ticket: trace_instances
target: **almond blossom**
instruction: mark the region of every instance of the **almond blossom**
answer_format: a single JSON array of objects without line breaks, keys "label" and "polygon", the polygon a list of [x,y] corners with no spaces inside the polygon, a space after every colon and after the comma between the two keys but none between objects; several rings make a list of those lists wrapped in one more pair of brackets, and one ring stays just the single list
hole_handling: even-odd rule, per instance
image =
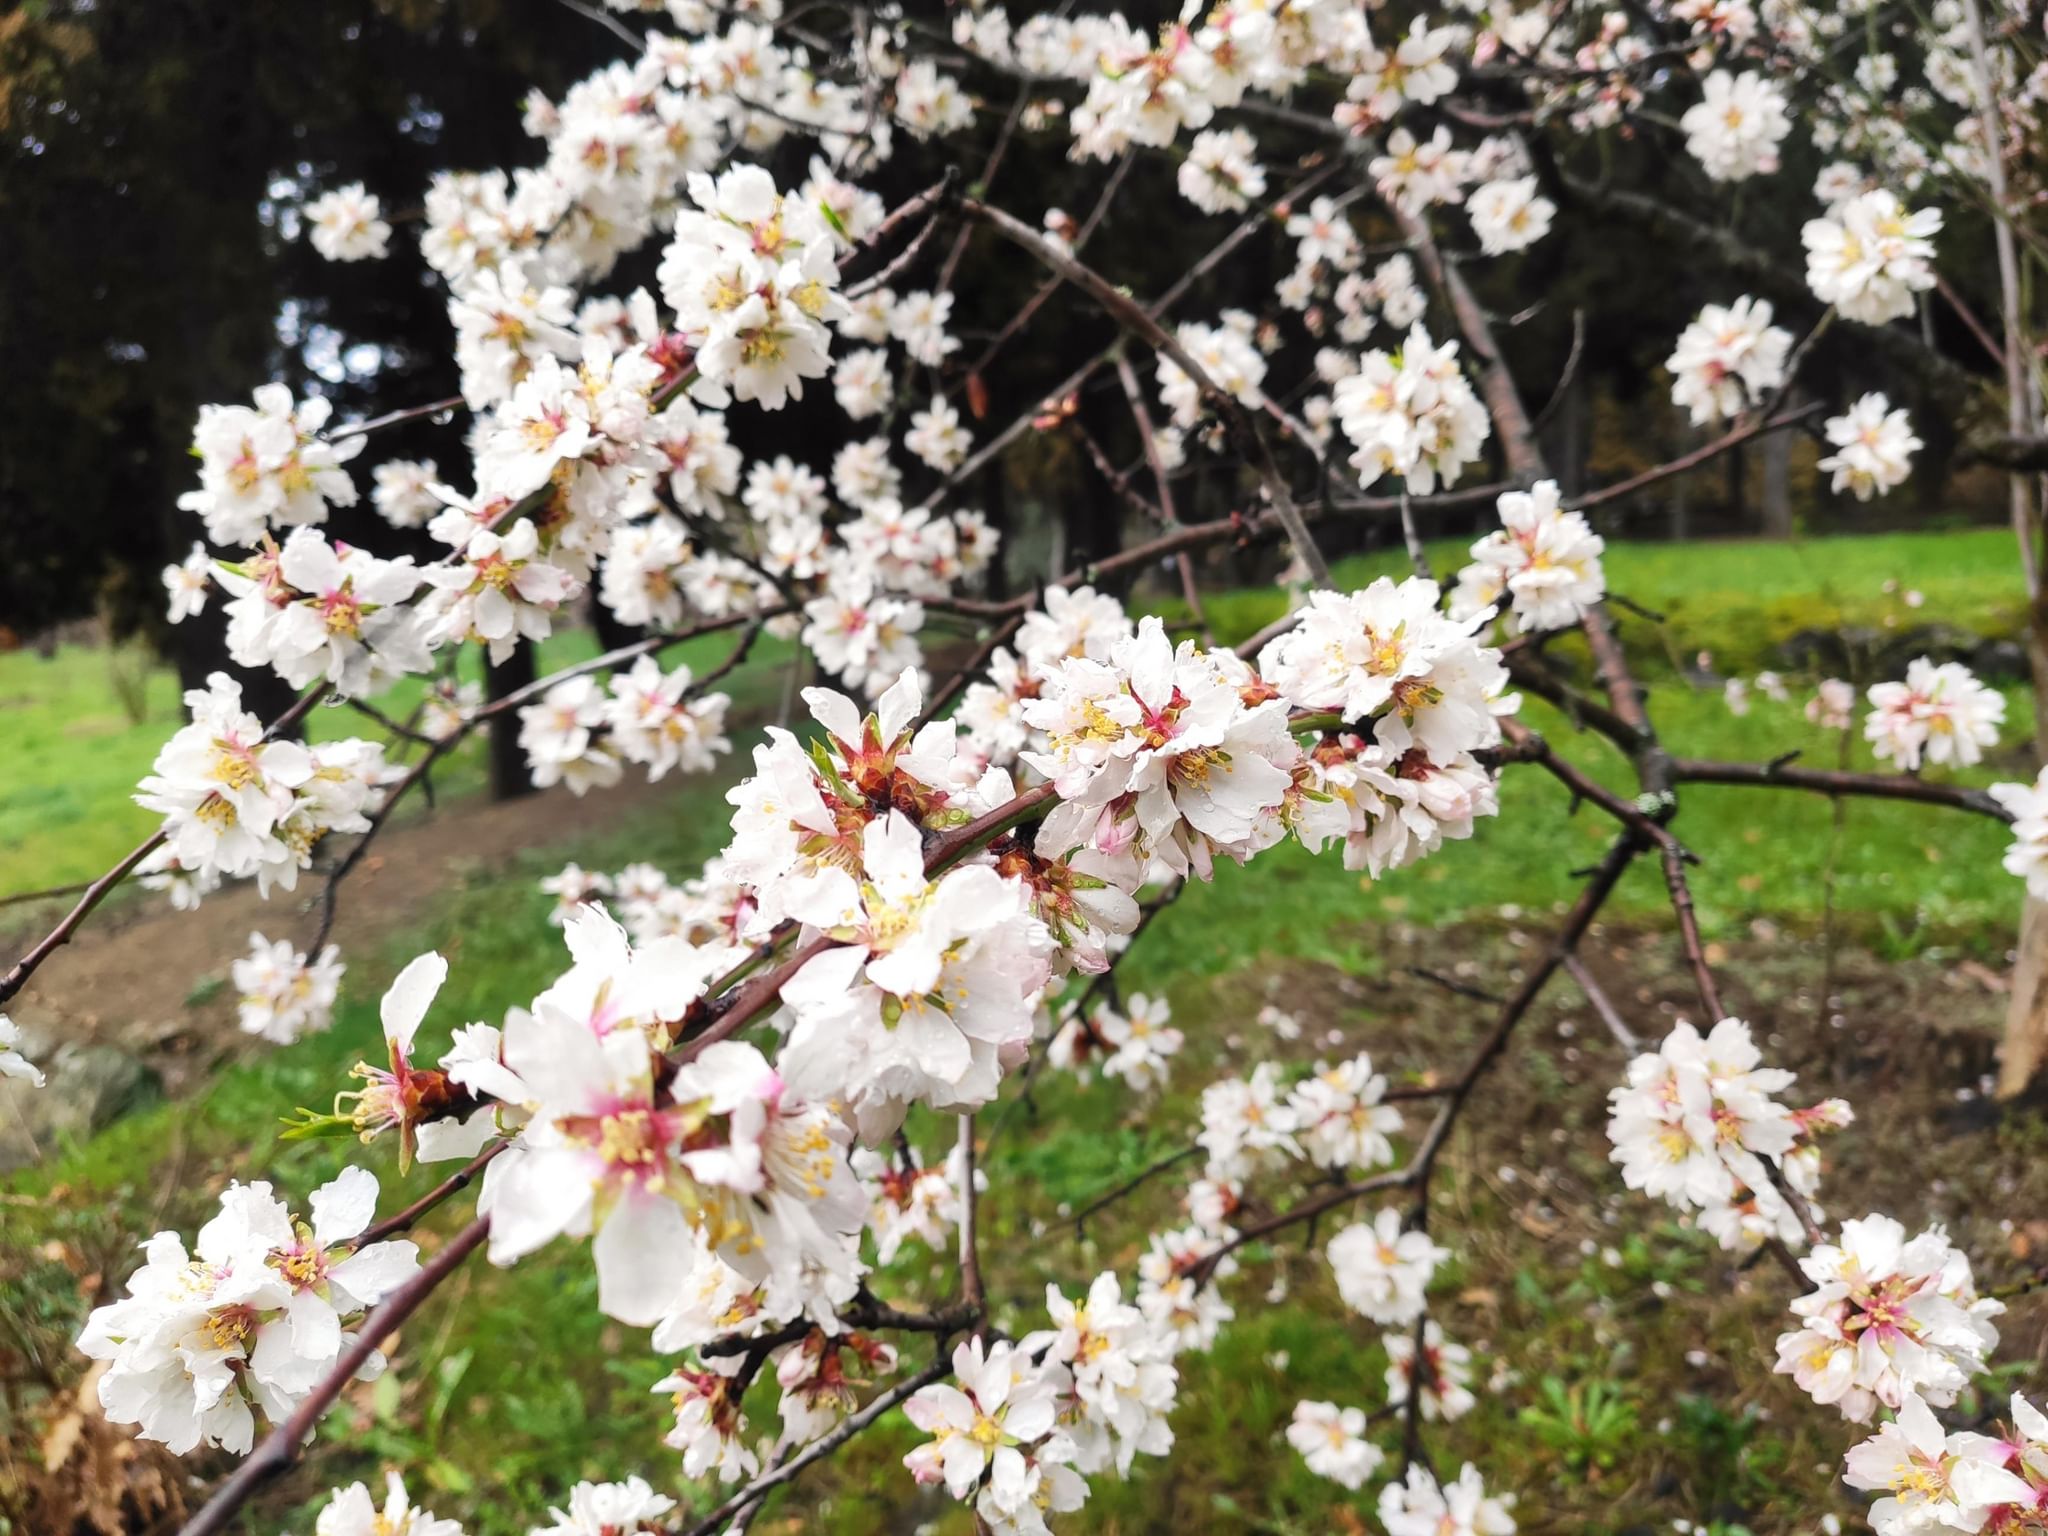
[{"label": "almond blossom", "polygon": [[1112,1049],[1102,1065],[1105,1076],[1122,1078],[1134,1091],[1144,1092],[1164,1084],[1170,1072],[1172,1059],[1185,1043],[1181,1032],[1169,1027],[1171,1008],[1167,1000],[1136,992],[1127,999],[1122,1012],[1103,1008],[1091,1021],[1098,1036]]},{"label": "almond blossom", "polygon": [[1991,785],[1988,792],[2014,819],[2012,843],[2004,855],[2003,866],[2008,872],[2026,881],[2030,893],[2038,898],[2048,894],[2048,769],[2031,784],[2004,783]]},{"label": "almond blossom", "polygon": [[1480,539],[1470,548],[1474,563],[1462,569],[1449,606],[1452,618],[1466,618],[1497,607],[1504,597],[1517,630],[1546,630],[1568,627],[1605,596],[1606,586],[1601,560],[1606,544],[1579,512],[1560,509],[1558,483],[1545,479],[1526,492],[1505,492],[1497,502],[1503,530]]},{"label": "almond blossom", "polygon": [[1610,1091],[1609,1137],[1625,1183],[1683,1209],[1694,1209],[1726,1247],[1746,1246],[1772,1235],[1795,1247],[1805,1241],[1804,1223],[1778,1186],[1781,1177],[1803,1198],[1812,1195],[1815,1166],[1805,1155],[1812,1135],[1849,1123],[1848,1106],[1831,1100],[1802,1111],[1789,1110],[1775,1098],[1795,1081],[1792,1072],[1764,1066],[1746,1023],[1732,1018],[1719,1021],[1706,1036],[1682,1021],[1653,1053],[1638,1054],[1629,1064],[1627,1085]]},{"label": "almond blossom", "polygon": [[1345,1303],[1373,1321],[1385,1324],[1411,1323],[1425,1310],[1425,1291],[1436,1269],[1451,1254],[1419,1230],[1404,1230],[1400,1212],[1385,1207],[1369,1222],[1351,1225],[1333,1237],[1325,1250]]},{"label": "almond blossom", "polygon": [[1511,1536],[1517,1527],[1509,1511],[1514,1495],[1489,1495],[1475,1466],[1465,1463],[1456,1479],[1440,1482],[1421,1465],[1410,1465],[1403,1480],[1388,1483],[1381,1490],[1377,1506],[1380,1519],[1390,1536]]},{"label": "almond blossom", "polygon": [[1170,1453],[1174,1438],[1169,1419],[1179,1392],[1174,1339],[1139,1307],[1124,1302],[1118,1276],[1107,1270],[1095,1278],[1082,1302],[1071,1301],[1056,1286],[1047,1286],[1047,1308],[1053,1331],[1045,1359],[1065,1365],[1071,1373],[1074,1406],[1068,1431],[1073,1443],[1071,1458],[1079,1472],[1093,1473],[1113,1465],[1126,1477],[1137,1454],[1160,1456]]},{"label": "almond blossom", "polygon": [[619,1483],[578,1482],[570,1491],[566,1509],[550,1508],[551,1525],[535,1525],[528,1536],[633,1536],[658,1529],[659,1520],[675,1507],[675,1500],[654,1490],[645,1480],[636,1476]]},{"label": "almond blossom", "polygon": [[250,956],[234,961],[230,972],[238,997],[238,1021],[242,1030],[274,1044],[291,1044],[305,1034],[325,1031],[332,1022],[332,1012],[344,970],[337,948],[330,944],[311,960],[288,940],[268,941],[260,932],[250,935]]},{"label": "almond blossom", "polygon": [[1385,1456],[1378,1446],[1365,1437],[1366,1414],[1357,1407],[1339,1408],[1335,1403],[1304,1400],[1296,1404],[1286,1434],[1289,1444],[1301,1453],[1309,1470],[1350,1490],[1357,1490],[1377,1471]]},{"label": "almond blossom", "polygon": [[211,595],[214,567],[213,560],[203,543],[195,541],[189,553],[182,561],[163,567],[162,580],[169,597],[166,620],[174,625],[203,612]]},{"label": "almond blossom", "polygon": [[1399,475],[1410,492],[1421,496],[1456,483],[1467,464],[1477,458],[1490,431],[1489,419],[1457,362],[1459,342],[1435,345],[1426,329],[1417,322],[1396,352],[1371,351],[1362,358],[1359,371],[1338,381],[1333,395],[1338,422],[1356,450],[1349,461],[1366,486],[1389,474]]},{"label": "almond blossom", "polygon": [[1488,181],[1471,193],[1466,202],[1466,212],[1485,255],[1500,255],[1524,250],[1541,240],[1549,233],[1557,208],[1551,200],[1538,194],[1538,183],[1532,175]]},{"label": "almond blossom", "polygon": [[1779,145],[1791,127],[1783,92],[1757,72],[1745,71],[1738,75],[1716,69],[1703,81],[1703,100],[1686,111],[1679,124],[1687,136],[1687,149],[1716,181],[1735,181],[1777,170]]},{"label": "almond blossom", "polygon": [[1693,425],[1708,425],[1734,416],[1763,402],[1783,383],[1792,341],[1790,333],[1771,323],[1773,312],[1770,302],[1745,296],[1726,306],[1707,304],[1681,334],[1665,366],[1673,378],[1672,402],[1687,410]]},{"label": "almond blossom", "polygon": [[327,260],[345,262],[384,259],[392,228],[381,216],[381,201],[358,182],[329,191],[308,203],[304,210],[310,244]]},{"label": "almond blossom", "polygon": [[1875,189],[1850,198],[1803,227],[1802,238],[1808,252],[1807,281],[1817,299],[1836,307],[1848,319],[1876,326],[1912,314],[1918,294],[1934,287],[1932,237],[1942,229],[1942,214],[1933,208],[1908,212],[1892,191]]},{"label": "almond blossom", "polygon": [[1999,1336],[1990,1320],[2005,1311],[2001,1302],[1977,1296],[1967,1256],[1954,1249],[1939,1226],[1909,1238],[1903,1225],[1889,1216],[1875,1215],[1843,1222],[1840,1243],[1820,1245],[1800,1263],[1816,1289],[1791,1303],[1801,1326],[1779,1337],[1777,1371],[1791,1375],[1818,1402],[1835,1405],[1851,1420],[1867,1423],[1879,1405],[1897,1410],[1914,1396],[1946,1407],[1984,1366]]},{"label": "almond blossom", "polygon": [[4,1014],[0,1014],[0,1078],[9,1078],[26,1081],[35,1087],[42,1087],[45,1079],[42,1073],[19,1049],[21,1038],[19,1026]]},{"label": "almond blossom", "polygon": [[1375,1071],[1368,1054],[1331,1066],[1318,1065],[1314,1073],[1297,1084],[1287,1102],[1287,1114],[1304,1154],[1317,1166],[1332,1169],[1367,1169],[1390,1165],[1395,1159],[1389,1136],[1399,1133],[1403,1121],[1399,1110],[1382,1102],[1387,1086],[1386,1078]]},{"label": "almond blossom", "polygon": [[1916,770],[1923,764],[1968,767],[1981,760],[1984,749],[1996,745],[2006,706],[2002,696],[1979,681],[1962,662],[1936,663],[1922,656],[1909,664],[1905,680],[1872,684],[1866,695],[1871,708],[1863,729],[1877,759],[1894,761],[1902,770]]},{"label": "almond blossom", "polygon": [[2032,1489],[2003,1465],[2009,1448],[1992,1437],[1970,1432],[1945,1432],[1926,1403],[1909,1394],[1875,1436],[1850,1449],[1845,1458],[1845,1479],[1852,1487],[1885,1493],[1870,1509],[1871,1527],[1881,1536],[1945,1529],[1971,1533],[1984,1529],[1994,1506],[2032,1503]]},{"label": "almond blossom", "polygon": [[[1431,1318],[1423,1327],[1420,1413],[1425,1421],[1457,1420],[1477,1405],[1470,1387],[1473,1360],[1469,1348],[1446,1339],[1436,1321]],[[1404,1407],[1415,1384],[1416,1341],[1412,1331],[1386,1334],[1381,1341],[1388,1358],[1385,1380],[1390,1408]]]},{"label": "almond blossom", "polygon": [[1903,409],[1892,409],[1885,394],[1873,392],[1860,397],[1844,415],[1830,418],[1823,429],[1836,451],[1818,462],[1816,468],[1832,473],[1831,487],[1836,493],[1849,489],[1863,502],[1903,485],[1910,474],[1912,455],[1925,445],[1912,432],[1908,413]]},{"label": "almond blossom", "polygon": [[329,506],[353,506],[358,494],[343,465],[361,451],[365,440],[359,436],[327,442],[318,435],[332,413],[331,403],[318,395],[297,403],[287,387],[270,383],[254,391],[253,407],[209,405],[202,408],[194,435],[194,449],[200,460],[200,488],[179,496],[179,508],[198,513],[205,521],[209,540],[219,546],[253,546],[267,530],[325,521]]},{"label": "almond blossom", "polygon": [[398,1472],[386,1473],[386,1495],[382,1506],[377,1505],[368,1488],[360,1482],[330,1492],[329,1500],[315,1520],[314,1536],[464,1536],[460,1524],[413,1505]]},{"label": "almond blossom", "polygon": [[1005,1501],[1029,1481],[1031,1451],[1054,1432],[1061,1394],[1067,1389],[1067,1369],[1054,1365],[1034,1365],[1019,1347],[1002,1341],[987,1344],[977,1337],[955,1347],[951,1366],[958,1385],[939,1383],[922,1388],[904,1405],[912,1424],[934,1436],[903,1459],[919,1482],[943,1482],[955,1500],[969,1501],[985,1483]]}]

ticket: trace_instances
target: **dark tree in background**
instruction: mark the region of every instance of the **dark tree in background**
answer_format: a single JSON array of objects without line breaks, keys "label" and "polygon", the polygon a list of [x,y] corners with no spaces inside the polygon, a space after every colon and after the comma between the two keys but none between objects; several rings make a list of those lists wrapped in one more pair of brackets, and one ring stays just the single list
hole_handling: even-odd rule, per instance
[{"label": "dark tree in background", "polygon": [[[103,608],[119,630],[141,629],[169,649],[189,677],[218,662],[219,625],[163,626],[157,573],[202,531],[175,500],[195,483],[189,436],[201,402],[242,400],[267,378],[332,397],[340,413],[453,394],[444,292],[410,253],[416,224],[400,224],[392,260],[345,265],[325,263],[293,232],[298,205],[334,185],[361,178],[397,212],[415,210],[431,171],[530,160],[518,106],[530,85],[557,91],[616,51],[612,39],[563,6],[497,0],[151,0],[144,5],[32,0],[0,21],[0,225],[11,232],[0,247],[0,623],[19,636]],[[460,440],[429,428],[379,444],[389,454],[449,452]]]}]

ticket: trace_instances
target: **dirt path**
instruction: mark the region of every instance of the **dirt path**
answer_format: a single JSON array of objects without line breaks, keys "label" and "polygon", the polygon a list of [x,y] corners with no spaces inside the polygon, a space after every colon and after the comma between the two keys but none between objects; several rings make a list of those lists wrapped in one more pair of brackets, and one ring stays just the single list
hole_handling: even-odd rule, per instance
[{"label": "dirt path", "polygon": [[[161,895],[125,891],[43,966],[8,1010],[32,1037],[115,1047],[150,1065],[173,1096],[191,1091],[230,1058],[260,1049],[237,1030],[229,963],[246,953],[251,932],[307,945],[317,930],[323,879],[309,871],[294,892],[276,892],[266,903],[249,883],[221,890],[192,912],[175,912]],[[497,804],[478,797],[406,809],[344,885],[332,940],[347,962],[368,958],[385,938],[423,920],[441,891],[462,876],[503,866],[517,855],[538,848],[566,847],[636,811],[706,791],[703,778],[677,775],[653,786],[638,778],[579,799],[562,789]],[[0,952],[14,953],[62,914],[61,902],[12,914],[0,935]]]}]

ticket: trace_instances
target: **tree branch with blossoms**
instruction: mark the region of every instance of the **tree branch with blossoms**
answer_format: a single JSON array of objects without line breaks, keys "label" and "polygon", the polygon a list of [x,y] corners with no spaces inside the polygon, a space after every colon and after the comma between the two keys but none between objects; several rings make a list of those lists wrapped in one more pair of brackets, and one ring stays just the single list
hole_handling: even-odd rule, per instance
[{"label": "tree branch with blossoms", "polygon": [[[1470,1352],[1445,1337],[1428,1293],[1456,1238],[1430,1197],[1448,1146],[1553,977],[1569,970],[1625,1045],[1634,1037],[1578,954],[1630,866],[1651,854],[1702,1018],[1634,1056],[1611,1098],[1610,1151],[1625,1183],[1676,1208],[1738,1259],[1771,1254],[1803,1288],[1772,1367],[1858,1424],[1893,1415],[1845,1461],[1881,1530],[2021,1528],[2048,1506],[2048,1421],[2019,1397],[2006,1441],[1938,1421],[1988,1365],[1999,1307],[1939,1228],[1913,1236],[1882,1213],[1831,1225],[1817,1203],[1823,1138],[1852,1119],[1836,1099],[1801,1108],[1722,995],[1675,822],[1690,784],[1742,785],[1969,811],[2014,825],[2008,868],[2048,896],[2048,781],[1973,789],[1928,772],[1975,767],[1999,737],[2004,701],[1960,665],[1923,658],[1868,689],[1864,734],[1888,772],[1704,760],[1668,746],[1611,607],[1594,513],[1824,415],[1833,489],[1867,500],[1904,484],[1921,441],[1884,395],[1791,407],[1790,390],[1844,336],[1977,383],[1898,325],[1930,291],[1944,211],[1995,212],[2006,273],[2020,151],[1987,83],[2033,69],[2017,33],[1931,20],[1913,32],[1944,172],[1916,162],[1876,76],[1844,80],[1826,18],[1738,3],[1383,15],[1294,0],[1276,9],[1198,8],[1151,34],[1112,14],[961,12],[949,38],[858,6],[676,14],[609,68],[524,110],[540,165],[438,176],[426,191],[420,255],[447,289],[457,396],[352,424],[274,384],[200,415],[192,512],[211,540],[164,574],[175,622],[225,608],[230,656],[301,691],[267,729],[224,673],[199,690],[136,797],[165,820],[0,981],[10,998],[130,875],[189,907],[232,879],[285,890],[324,876],[313,942],[261,941],[236,970],[244,1027],[280,1043],[327,1025],[342,966],[328,941],[344,883],[404,797],[480,725],[514,715],[534,784],[599,793],[625,775],[707,774],[732,750],[727,681],[768,633],[834,685],[803,689],[809,723],[767,730],[729,792],[732,838],[698,873],[563,871],[549,880],[568,963],[530,1003],[417,1052],[448,965],[415,958],[381,1000],[382,1052],[291,1133],[344,1135],[458,1169],[379,1222],[377,1178],[358,1167],[313,1194],[305,1223],[263,1183],[231,1185],[193,1250],[167,1232],[82,1336],[107,1414],[173,1446],[247,1453],[186,1530],[220,1531],[471,1252],[502,1266],[588,1239],[601,1312],[676,1358],[668,1445],[705,1492],[693,1517],[643,1481],[578,1487],[565,1520],[604,1530],[739,1531],[785,1486],[898,1408],[928,1437],[904,1462],[998,1536],[1031,1536],[1170,1444],[1183,1355],[1213,1346],[1254,1245],[1320,1246],[1345,1306],[1389,1332],[1386,1404],[1298,1403],[1286,1436],[1312,1471],[1358,1491],[1389,1459],[1372,1426],[1399,1421],[1401,1462],[1376,1495],[1388,1536],[1512,1532],[1508,1501],[1473,1464],[1441,1477],[1429,1439],[1472,1404]],[[1616,828],[1545,947],[1500,991],[1457,984],[1491,1015],[1462,1062],[1390,1082],[1371,1053],[1295,1072],[1277,1011],[1247,1073],[1208,1085],[1197,1130],[1075,1215],[1079,1227],[1189,1164],[1181,1226],[1148,1234],[1133,1275],[1076,1276],[1021,1337],[997,1329],[1013,1245],[981,1214],[992,1149],[1043,1072],[1096,1072],[1141,1099],[1167,1080],[1185,1043],[1166,1001],[1117,984],[1133,940],[1170,959],[1176,896],[1290,842],[1379,882],[1471,839],[1518,768],[1538,768]],[[1538,433],[1583,363],[1583,311],[1560,374],[1523,355],[1522,255],[1549,236],[1569,216],[1704,231],[1711,280],[1756,278],[1773,299],[1729,292],[1684,328],[1663,367],[1697,445],[1567,497]],[[1018,439],[1073,426],[1092,470],[1149,535],[1004,598],[981,583],[1005,552],[966,489]],[[1721,217],[1713,188],[1777,174],[1794,107],[1840,120],[1868,163],[1829,167],[1796,252],[1758,248]],[[1210,643],[1198,562],[1285,539],[1304,590],[1235,650]],[[1171,194],[1230,227],[1147,304],[1156,269],[1106,237],[1125,196],[1170,166]],[[372,475],[389,556],[324,530],[361,499],[349,465],[386,426],[436,424],[458,404],[471,417],[460,470],[388,459]],[[484,703],[457,663],[543,641],[587,598],[639,637]],[[1086,222],[997,202],[993,174],[1031,156],[1101,174]],[[382,205],[358,185],[308,206],[309,239],[338,261],[387,255]],[[1416,574],[1343,590],[1318,544],[1374,519],[1398,529]],[[847,432],[750,460],[731,427],[806,396],[826,391]],[[1522,720],[1517,687],[1621,751],[1634,791],[1616,790]],[[419,754],[400,766],[379,742],[288,739],[322,697],[353,701]],[[957,1256],[957,1297],[882,1296],[873,1281],[906,1242]],[[1638,136],[1690,167],[1655,196],[1578,174]],[[1429,574],[1425,535],[1489,504],[1497,518],[1447,589]],[[2001,283],[2008,438],[2021,441],[2026,296]],[[479,1184],[474,1217],[425,1263],[402,1234]],[[969,368],[953,311],[1026,292]],[[1141,611],[1147,579],[1171,579],[1203,643]],[[683,640],[738,631],[705,675],[659,660]],[[371,698],[400,677],[432,680],[401,728]],[[1258,303],[1167,325],[1211,280]],[[996,360],[1021,411],[976,442]],[[932,619],[976,632],[958,666],[931,667]],[[1080,391],[1102,381],[1130,418],[1080,427]],[[1403,1198],[1320,1240],[1321,1216],[1396,1192]],[[937,1340],[940,1358],[905,1377],[891,1335]],[[761,164],[785,143],[817,150],[798,185]],[[983,133],[973,80],[995,80],[1013,104]],[[1856,694],[1828,679],[1814,703],[1848,731]],[[1062,332],[1078,319],[1116,327],[1072,360]],[[951,1153],[922,1164],[910,1125],[950,1130]],[[1273,247],[1295,263],[1276,287],[1251,260]],[[1590,683],[1547,641],[1582,637]],[[33,1074],[5,1026],[0,1072]],[[754,1432],[772,1379],[776,1435]],[[333,1507],[376,1517],[360,1485]]]}]

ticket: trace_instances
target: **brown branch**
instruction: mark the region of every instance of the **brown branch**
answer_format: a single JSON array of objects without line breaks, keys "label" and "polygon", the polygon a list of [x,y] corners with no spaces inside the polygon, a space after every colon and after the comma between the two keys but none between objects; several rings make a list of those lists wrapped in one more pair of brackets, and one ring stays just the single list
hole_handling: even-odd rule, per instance
[{"label": "brown branch", "polygon": [[937,717],[970,683],[986,666],[993,656],[1023,625],[1025,614],[1020,612],[992,630],[976,651],[932,696],[916,724],[917,728]]},{"label": "brown branch", "polygon": [[1685,864],[1699,861],[1659,820],[1645,813],[1638,805],[1614,793],[1569,762],[1559,757],[1541,735],[1510,719],[1503,719],[1500,723],[1514,759],[1542,766],[1570,790],[1574,798],[1593,804]]},{"label": "brown branch", "polygon": [[1104,1194],[1092,1200],[1072,1216],[1077,1240],[1085,1240],[1086,1225],[1089,1218],[1130,1195],[1158,1175],[1201,1153],[1200,1144],[1191,1144],[1164,1156]]},{"label": "brown branch", "polygon": [[1584,994],[1596,1013],[1622,1048],[1632,1053],[1639,1048],[1639,1039],[1628,1026],[1609,997],[1580,957],[1575,952],[1564,958],[1565,969]]},{"label": "brown branch", "polygon": [[[1180,521],[1172,496],[1170,476],[1159,448],[1150,413],[1134,368],[1126,354],[1119,350],[1115,358],[1115,367],[1137,428],[1146,462],[1155,482],[1161,519],[1167,526],[1178,526]],[[1184,599],[1206,645],[1212,642],[1212,636],[1201,599],[1191,556],[1187,550],[1182,550],[1175,557]]]},{"label": "brown branch", "polygon": [[[1018,311],[1003,327],[966,372],[970,377],[984,373],[995,358],[1064,284],[1061,278],[1055,275],[1046,279]],[[1088,218],[1084,221],[1070,245],[1077,255],[1086,245],[1101,223],[1136,157],[1135,151],[1127,151],[1116,163]]]},{"label": "brown branch", "polygon": [[389,427],[418,419],[430,417],[461,408],[466,404],[463,397],[459,395],[430,402],[423,405],[396,410],[358,423],[346,425],[323,435],[323,440],[332,443],[370,434]]},{"label": "brown branch", "polygon": [[493,1142],[463,1167],[425,1195],[392,1216],[365,1229],[354,1241],[356,1249],[408,1231],[428,1214],[466,1187],[501,1153],[511,1144],[509,1139],[501,1138]]},{"label": "brown branch", "polygon": [[1675,782],[1789,788],[1829,795],[1889,799],[1944,806],[1974,812],[2009,824],[2014,817],[1984,790],[1955,785],[1932,783],[1913,776],[1800,768],[1781,760],[1765,763],[1744,763],[1672,758],[1669,769]]},{"label": "brown branch", "polygon": [[1153,312],[1015,217],[976,199],[963,197],[958,204],[964,216],[985,224],[1087,295],[1118,324],[1175,364],[1238,436],[1263,485],[1268,501],[1287,531],[1305,568],[1319,587],[1332,585],[1328,567],[1271,455],[1256,417],[1234,396],[1220,387],[1178,341],[1159,324]]},{"label": "brown branch", "polygon": [[[919,504],[921,510],[931,511],[1032,426],[1047,404],[1061,401],[1088,382],[1109,359],[1118,343],[1113,340],[1043,395],[957,467]],[[1240,223],[1147,309],[1154,318],[1163,316],[1204,276],[1272,218],[1274,208],[1284,203],[1284,198],[1249,212]],[[1301,196],[1336,172],[1335,166],[1324,168],[1295,186],[1286,196]]]}]

